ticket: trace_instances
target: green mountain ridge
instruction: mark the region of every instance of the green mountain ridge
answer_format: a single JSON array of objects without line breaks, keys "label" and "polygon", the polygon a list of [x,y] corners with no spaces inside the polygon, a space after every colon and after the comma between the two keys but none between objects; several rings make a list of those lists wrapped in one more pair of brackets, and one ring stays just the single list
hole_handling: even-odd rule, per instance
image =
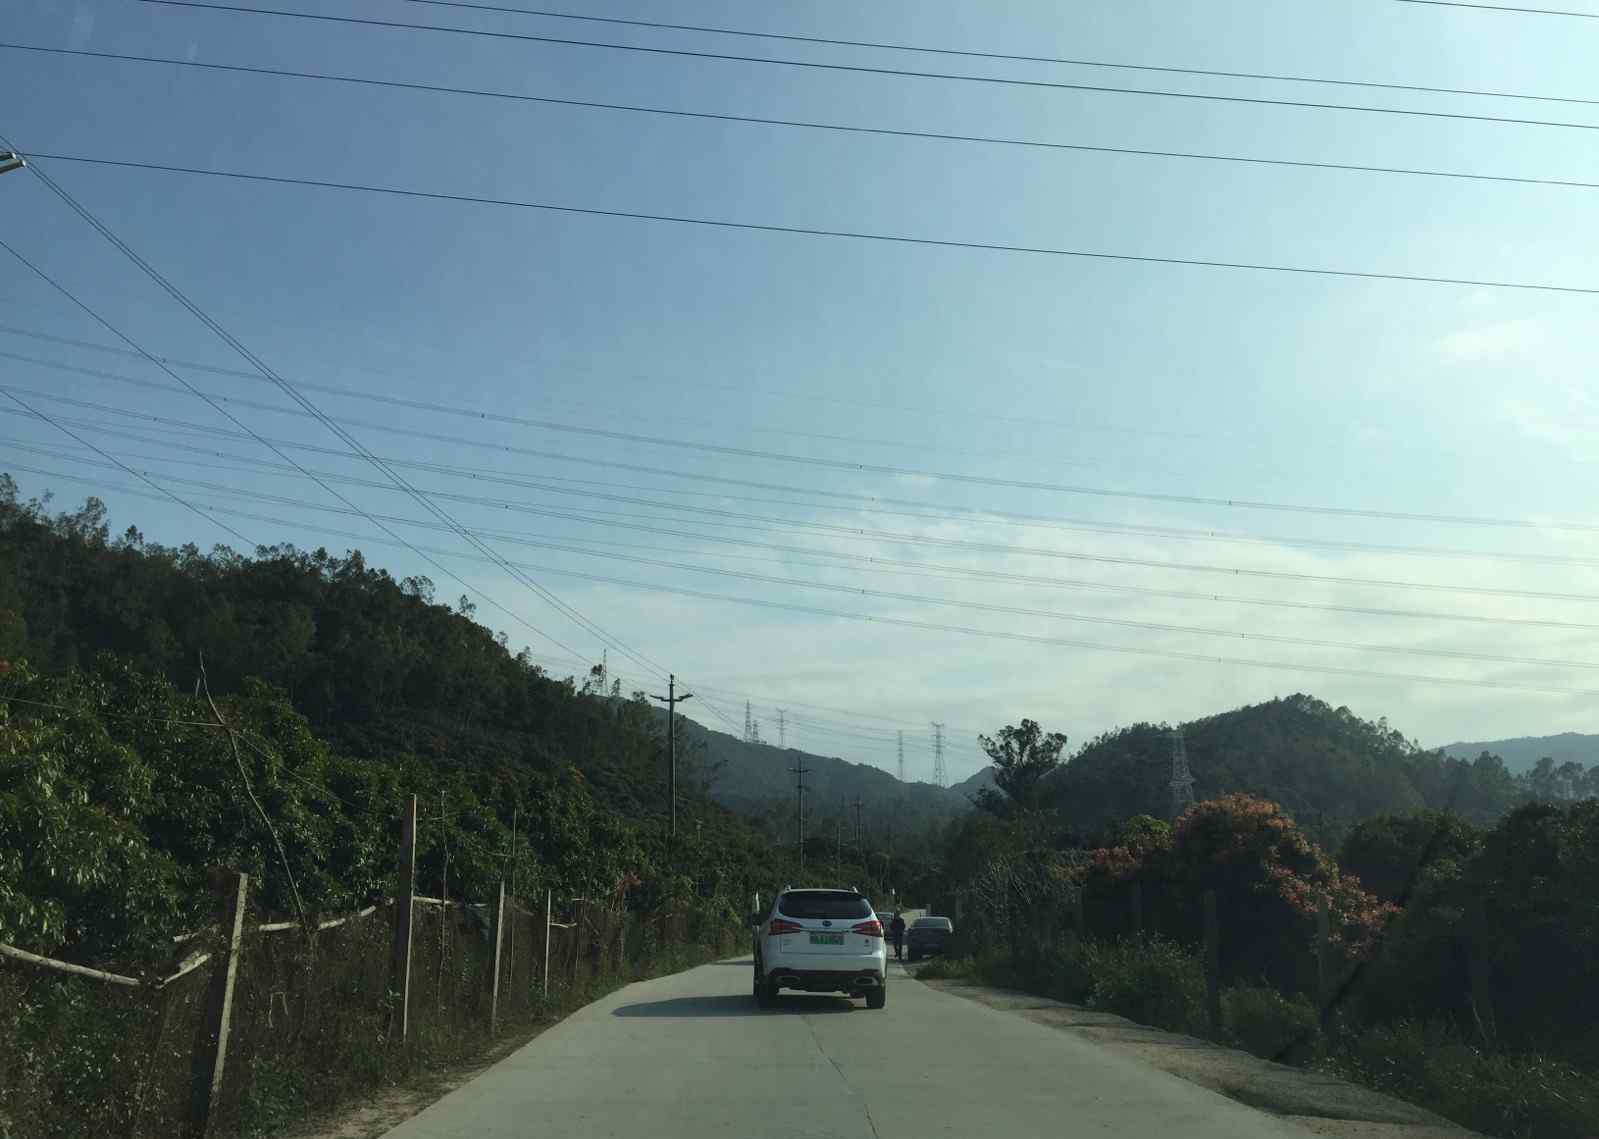
[{"label": "green mountain ridge", "polygon": [[1475,742],[1463,741],[1446,744],[1440,749],[1447,754],[1462,759],[1472,759],[1485,751],[1500,756],[1511,771],[1520,773],[1533,771],[1541,758],[1551,758],[1556,766],[1572,761],[1588,767],[1599,763],[1599,734],[1565,732],[1549,736],[1521,737]]}]

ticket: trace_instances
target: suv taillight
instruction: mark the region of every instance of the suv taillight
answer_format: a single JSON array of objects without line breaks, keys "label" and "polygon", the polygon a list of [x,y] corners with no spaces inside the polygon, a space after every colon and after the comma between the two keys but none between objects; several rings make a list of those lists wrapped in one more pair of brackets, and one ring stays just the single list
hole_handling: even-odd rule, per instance
[{"label": "suv taillight", "polygon": [[773,936],[803,931],[803,927],[798,923],[781,918],[774,918],[771,922],[767,933]]},{"label": "suv taillight", "polygon": [[879,938],[883,937],[883,928],[880,920],[874,919],[853,925],[852,931],[866,936]]}]

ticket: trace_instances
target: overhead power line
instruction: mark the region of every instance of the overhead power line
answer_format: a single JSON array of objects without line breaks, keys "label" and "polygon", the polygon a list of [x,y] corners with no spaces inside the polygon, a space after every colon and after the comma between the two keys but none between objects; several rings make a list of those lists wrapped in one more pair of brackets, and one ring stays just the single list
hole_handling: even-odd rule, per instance
[{"label": "overhead power line", "polygon": [[1599,19],[1599,12],[1540,8],[1467,2],[1463,0],[1396,0],[1396,2],[1440,7],[1547,16]]},{"label": "overhead power line", "polygon": [[859,135],[900,138],[1064,152],[1119,155],[1277,167],[1592,190],[1599,189],[1599,183],[1577,180],[1262,157],[1255,156],[1112,146],[822,122],[808,120],[683,110],[656,106],[558,98],[465,87],[366,78],[337,74],[237,65],[76,49],[46,47],[0,41],[0,49],[244,74],[558,106]]},{"label": "overhead power line", "polygon": [[[1310,582],[1561,601],[1599,601],[1599,595],[1578,593],[1508,589],[1488,586],[1342,576],[1085,553],[1078,551],[959,539],[803,521],[730,511],[713,512],[733,518],[741,529],[782,533],[797,528],[854,540],[869,540],[986,553],[1016,554],[1113,565]],[[446,500],[493,507],[525,514],[731,544],[749,544],[748,540],[686,531],[649,523],[618,521],[602,512],[578,512],[541,507],[520,501],[432,490],[433,495]],[[84,406],[95,406],[88,402],[18,388],[28,395]],[[387,489],[383,484],[346,476],[324,476],[338,481]],[[768,548],[815,554],[807,548],[772,545]],[[619,514],[623,518],[650,519],[657,514]],[[777,523],[773,526],[749,526],[750,521]]]},{"label": "overhead power line", "polygon": [[1279,107],[1583,130],[1599,130],[1599,124],[1424,110],[1193,92],[1117,87],[1113,86],[880,67],[649,46],[376,19],[181,0],[141,0],[145,3],[174,7],[289,18],[392,29],[676,57],[826,71],[990,85],[1200,101],[1205,102]]},{"label": "overhead power line", "polygon": [[[113,465],[138,478],[160,492],[165,498],[175,502],[224,530],[249,548],[253,548],[255,544],[236,529],[207,515],[178,495],[122,463],[110,454],[28,404],[11,391],[3,391],[7,398],[27,413],[51,425],[83,446],[96,452]],[[45,283],[66,295],[70,299],[75,299],[41,269],[1,238],[0,246],[17,261]]]},{"label": "overhead power line", "polygon": [[[304,409],[314,415],[343,442],[387,477],[393,485],[407,492],[416,501],[491,558],[499,557],[492,548],[469,535],[446,512],[427,500],[405,481],[371,455],[360,442],[327,417],[291,384],[282,378],[123,241],[49,176],[35,161],[28,166],[36,178],[162,289],[254,368]],[[662,672],[661,667],[638,654],[534,581],[507,563],[502,566],[517,580],[575,623],[645,667]],[[357,513],[364,513],[358,507],[332,492]],[[15,151],[9,140],[0,135],[0,143]],[[548,635],[529,624],[530,628],[549,639]],[[254,435],[253,429],[240,423],[244,430]],[[109,331],[117,332],[102,320]],[[516,619],[525,623],[525,619],[513,614]],[[128,339],[131,347],[139,347]]]},{"label": "overhead power line", "polygon": [[[1398,609],[1163,589],[1084,579],[1055,577],[878,557],[651,526],[636,526],[593,515],[542,512],[558,518],[602,526],[638,529],[704,542],[773,551],[782,556],[740,554],[696,548],[667,548],[655,542],[641,544],[589,538],[588,544],[649,551],[653,553],[673,552],[705,557],[727,557],[818,569],[838,569],[841,563],[860,566],[871,572],[938,580],[961,579],[1251,606],[1410,619],[1575,630],[1599,630],[1599,623],[1429,610]],[[477,527],[479,534],[515,544],[545,546],[548,539],[523,532]],[[55,458],[62,457],[57,450],[1,439],[18,448]],[[385,516],[389,520],[427,527],[434,524]],[[63,418],[72,425],[97,430],[96,425]],[[826,561],[794,561],[790,554]],[[715,686],[698,685],[714,692]]]},{"label": "overhead power line", "polygon": [[[525,539],[524,544],[550,550],[656,567],[739,579],[760,584],[821,590],[866,598],[969,609],[973,611],[1035,617],[1143,630],[1363,652],[1474,660],[1492,663],[1587,669],[1599,668],[1599,663],[1567,659],[1533,658],[1411,646],[1358,643],[1248,631],[1238,631],[1095,615],[873,589],[861,586],[755,573],[600,550],[548,540]],[[319,506],[289,497],[235,489],[206,481],[172,477],[172,481],[229,494],[306,509],[348,511]],[[419,525],[416,519],[392,519],[404,525]]]},{"label": "overhead power line", "polygon": [[[529,570],[634,589],[892,626],[1115,653],[1300,672],[1481,688],[1532,691],[1564,695],[1599,696],[1599,690],[1368,670],[1327,665],[1311,665],[1082,641],[1075,639],[973,627],[830,609],[823,607],[716,593],[529,563],[519,563]],[[443,556],[482,560],[482,556],[455,550],[432,549]],[[289,502],[323,512],[344,513],[339,507]],[[252,497],[273,498],[227,488],[228,492]],[[42,472],[51,477],[62,477],[56,472]],[[277,520],[285,524],[317,527]]]},{"label": "overhead power line", "polygon": [[[1435,558],[1476,558],[1533,564],[1595,566],[1599,559],[1572,556],[1401,544],[1355,542],[1287,535],[1255,535],[1209,529],[1124,523],[1024,513],[979,506],[971,507],[786,484],[774,484],[553,453],[536,453],[543,457],[590,466],[617,467],[680,479],[769,490],[833,500],[829,502],[779,499],[717,491],[699,491],[544,474],[516,476],[494,469],[383,456],[392,465],[483,482],[555,493],[605,498],[607,488],[741,501],[848,514],[864,513],[898,517],[953,520],[1088,533],[1308,548]],[[157,390],[172,390],[151,381],[0,350],[2,358]],[[228,433],[191,422],[37,393],[42,397],[160,423],[172,428],[233,437]],[[90,427],[103,433],[171,449],[226,458],[231,457],[211,447],[144,436],[91,422]],[[224,403],[293,416],[307,414],[261,402],[210,392],[210,396]],[[340,457],[359,457],[344,449],[273,439],[274,446]],[[695,514],[726,514],[688,504],[658,503],[652,504]],[[342,418],[344,425],[405,433],[402,429]],[[464,446],[497,447],[481,440],[459,437],[450,440]],[[549,485],[553,482],[603,488],[596,491]],[[784,521],[781,517],[761,515],[761,520]],[[274,464],[241,458],[270,468]]]},{"label": "overhead power line", "polygon": [[1399,91],[1519,99],[1560,103],[1599,104],[1599,99],[1578,98],[1412,84],[1146,64],[956,48],[757,31],[720,27],[592,15],[455,0],[404,0],[419,5],[584,22],[788,42],[1027,63],[1060,65],[1127,71]]},{"label": "overhead power line", "polygon": [[[1599,287],[1577,286],[1357,270],[1120,253],[843,230],[595,208],[484,196],[442,193],[367,184],[208,169],[143,161],[106,159],[75,155],[28,152],[25,157],[179,174],[487,206],[746,231],[919,246],[1104,261],[1274,273],[1345,279],[1376,280],[1599,296]],[[171,3],[177,0],[143,0],[152,3]]]},{"label": "overhead power line", "polygon": [[[114,325],[84,301],[7,245],[8,250],[53,289],[136,353],[171,377],[191,393],[199,396],[213,408],[241,429],[241,433],[268,447],[307,477],[318,480],[276,446],[264,440],[247,425],[233,416],[222,407],[205,396],[130,336]],[[434,560],[418,553],[439,572],[453,579],[539,636],[569,651],[574,651],[524,618],[501,605]],[[99,230],[99,222],[33,164],[27,168],[48,188]],[[324,483],[319,483],[324,491],[359,514],[361,508]],[[106,230],[102,230],[103,236],[121,249],[120,242]],[[391,538],[404,546],[405,540],[390,531]],[[248,544],[248,540],[230,528],[223,527]],[[170,491],[158,486],[167,497],[176,498]],[[0,144],[10,145],[1,135]],[[373,522],[382,530],[382,523]],[[106,455],[115,463],[114,456]]]},{"label": "overhead power line", "polygon": [[[585,436],[860,473],[868,473],[1102,498],[1342,517],[1361,517],[1410,522],[1599,533],[1599,523],[1410,511],[1397,511],[1125,490],[1076,484],[1013,479],[809,456],[620,431],[365,392],[338,386],[301,382],[307,389],[439,414]],[[567,459],[573,458],[501,443],[491,443],[353,420],[344,420],[355,425],[407,435],[539,457]],[[122,382],[148,384],[132,378],[68,365],[35,361],[47,366],[88,372]],[[604,465],[648,473],[673,474],[661,469],[608,462]],[[746,482],[741,485],[782,490],[781,485]],[[729,481],[719,477],[682,474],[677,477]],[[828,496],[839,492],[816,492]]]}]

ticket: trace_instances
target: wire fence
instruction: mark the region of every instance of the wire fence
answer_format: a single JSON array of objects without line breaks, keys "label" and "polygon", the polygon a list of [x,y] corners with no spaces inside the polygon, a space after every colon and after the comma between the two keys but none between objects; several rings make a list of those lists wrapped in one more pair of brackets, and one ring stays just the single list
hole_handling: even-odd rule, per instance
[{"label": "wire fence", "polygon": [[532,910],[503,894],[478,904],[420,897],[377,903],[353,915],[306,927],[255,912],[246,875],[236,875],[223,892],[217,925],[176,938],[174,969],[157,977],[129,977],[1,947],[0,960],[0,1139],[55,1139],[93,1134],[109,1139],[158,1139],[264,1134],[422,1069],[466,1059],[509,1028],[524,1028],[582,1003],[603,986],[735,951],[742,930],[731,908],[696,903],[682,912],[638,913],[614,900],[562,899],[549,892]]}]

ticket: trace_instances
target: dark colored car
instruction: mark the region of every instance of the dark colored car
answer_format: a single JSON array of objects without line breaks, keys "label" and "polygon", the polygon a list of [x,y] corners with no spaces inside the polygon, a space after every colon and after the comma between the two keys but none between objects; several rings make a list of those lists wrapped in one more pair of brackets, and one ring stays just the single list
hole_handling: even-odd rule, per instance
[{"label": "dark colored car", "polygon": [[948,917],[923,917],[915,920],[906,932],[905,948],[908,960],[914,961],[931,954],[945,952],[953,932],[953,923]]}]

